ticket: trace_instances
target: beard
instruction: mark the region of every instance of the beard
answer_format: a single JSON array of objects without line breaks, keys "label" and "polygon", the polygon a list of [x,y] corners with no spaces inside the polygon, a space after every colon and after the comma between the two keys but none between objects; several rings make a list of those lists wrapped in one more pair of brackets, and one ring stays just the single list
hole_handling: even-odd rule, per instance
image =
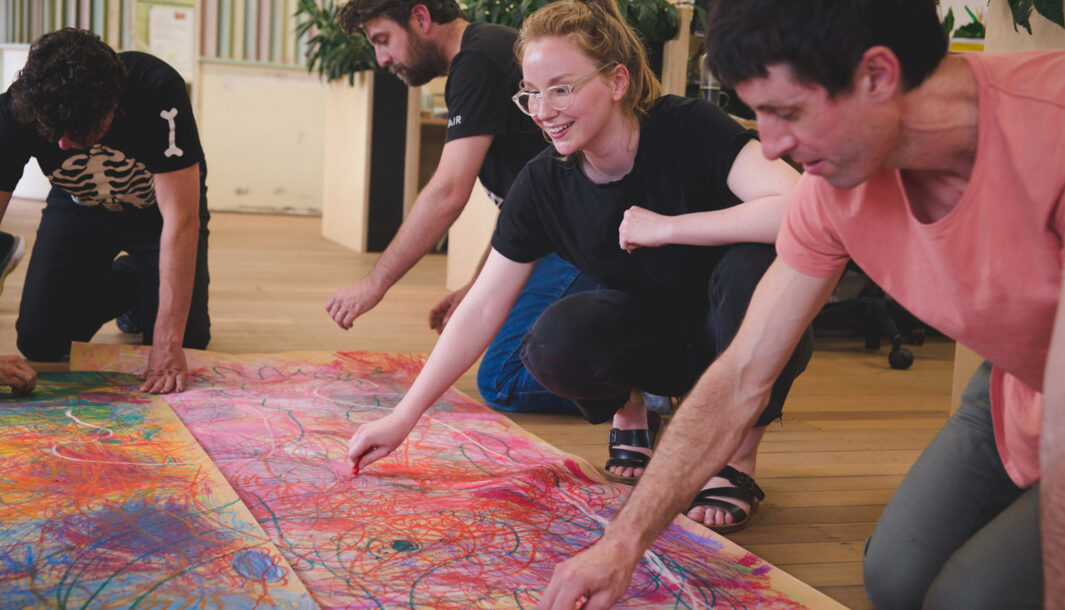
[{"label": "beard", "polygon": [[389,70],[409,86],[414,87],[420,86],[439,76],[447,74],[450,63],[434,45],[416,36],[412,35],[409,39],[407,55],[409,59],[407,64],[389,66]]}]

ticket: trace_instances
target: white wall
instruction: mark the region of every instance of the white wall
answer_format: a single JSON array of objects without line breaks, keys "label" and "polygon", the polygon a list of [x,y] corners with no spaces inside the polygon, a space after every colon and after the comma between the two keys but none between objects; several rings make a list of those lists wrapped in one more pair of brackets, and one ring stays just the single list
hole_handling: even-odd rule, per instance
[{"label": "white wall", "polygon": [[208,166],[208,199],[211,210],[316,214],[322,211],[323,183],[325,85],[305,70],[256,66],[202,60],[200,68],[198,124]]}]

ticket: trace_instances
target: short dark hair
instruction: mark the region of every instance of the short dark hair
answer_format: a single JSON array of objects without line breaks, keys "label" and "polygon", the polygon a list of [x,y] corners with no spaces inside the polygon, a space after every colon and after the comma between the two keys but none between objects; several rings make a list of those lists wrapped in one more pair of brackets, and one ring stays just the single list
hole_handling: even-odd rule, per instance
[{"label": "short dark hair", "polygon": [[12,97],[12,109],[19,122],[35,125],[42,138],[55,143],[64,135],[81,140],[92,134],[115,108],[123,91],[127,73],[124,65],[113,50],[91,31],[65,28],[42,36],[31,45],[26,63],[9,89]]},{"label": "short dark hair", "polygon": [[935,69],[947,52],[947,39],[939,21],[935,0],[718,0],[711,17],[707,38],[707,56],[711,73],[728,87],[753,78],[767,77],[767,66],[778,63],[789,65],[798,82],[820,85],[832,96],[852,90],[854,73],[865,51],[874,46],[883,45],[892,50],[901,62],[903,88],[910,90],[920,85]]},{"label": "short dark hair", "polygon": [[440,24],[448,23],[465,15],[456,0],[350,0],[341,9],[338,18],[341,25],[347,33],[364,33],[363,26],[366,21],[383,15],[388,17],[406,29],[413,8],[420,3],[428,9],[432,22]]}]

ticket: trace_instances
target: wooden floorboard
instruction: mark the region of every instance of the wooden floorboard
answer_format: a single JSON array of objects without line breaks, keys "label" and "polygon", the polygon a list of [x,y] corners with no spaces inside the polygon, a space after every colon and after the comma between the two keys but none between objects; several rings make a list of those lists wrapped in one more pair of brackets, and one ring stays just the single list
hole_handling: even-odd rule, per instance
[{"label": "wooden floorboard", "polygon": [[[861,552],[865,540],[899,480],[945,419],[949,410],[953,342],[932,338],[922,346],[911,346],[916,358],[913,368],[901,372],[887,367],[886,348],[870,353],[857,337],[820,340],[808,370],[795,382],[782,423],[772,425],[766,435],[756,477],[768,496],[752,527],[730,538],[848,606],[870,609],[861,586]],[[339,329],[326,314],[323,306],[334,289],[367,273],[377,255],[356,255],[320,237],[319,218],[230,214],[218,214],[212,218],[210,239],[212,350],[233,353],[339,349],[428,353],[438,336],[427,327],[427,312],[444,294],[445,257],[428,256],[348,332]],[[605,460],[608,423],[592,427],[575,417],[519,413],[510,417],[533,433],[567,451],[599,464]],[[27,264],[26,260],[7,278],[0,300],[0,353],[15,352],[14,324]],[[1,228],[33,240],[41,204],[14,199]],[[96,341],[127,342],[136,339],[119,332],[112,321],[97,334]],[[461,378],[457,388],[478,399],[473,370]]]}]

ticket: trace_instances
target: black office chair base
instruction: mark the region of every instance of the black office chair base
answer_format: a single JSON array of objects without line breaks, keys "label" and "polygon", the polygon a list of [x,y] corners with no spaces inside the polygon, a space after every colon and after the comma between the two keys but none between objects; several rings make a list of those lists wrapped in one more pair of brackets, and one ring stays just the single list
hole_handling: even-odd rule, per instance
[{"label": "black office chair base", "polygon": [[904,337],[910,345],[922,345],[927,335],[926,328],[903,308],[884,294],[875,284],[870,283],[860,296],[849,300],[826,304],[814,322],[815,334],[821,325],[831,328],[849,327],[859,328],[865,339],[866,349],[879,350],[883,337],[887,337],[891,342],[891,350],[888,355],[888,363],[893,369],[903,370],[909,368],[914,363],[914,355],[912,351],[902,347]]}]

